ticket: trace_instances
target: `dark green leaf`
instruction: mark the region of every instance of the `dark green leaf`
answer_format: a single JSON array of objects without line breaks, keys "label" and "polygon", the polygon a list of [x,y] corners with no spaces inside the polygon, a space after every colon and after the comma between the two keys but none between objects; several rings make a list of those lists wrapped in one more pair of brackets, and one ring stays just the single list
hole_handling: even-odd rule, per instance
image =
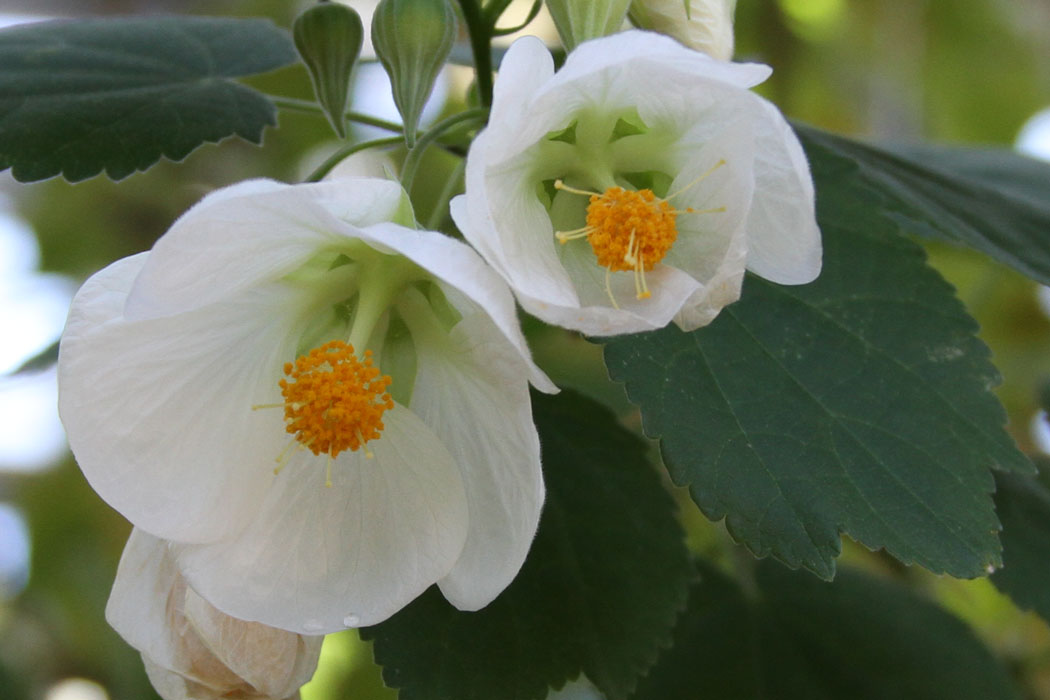
[{"label": "dark green leaf", "polygon": [[998,474],[995,500],[999,517],[1002,523],[1003,567],[992,575],[991,580],[1001,590],[1012,598],[1019,607],[1032,610],[1050,622],[1050,490],[1037,480],[1026,476],[1010,474]]},{"label": "dark green leaf", "polygon": [[758,565],[755,594],[750,596],[733,582],[711,568],[702,569],[703,580],[692,589],[689,608],[676,629],[675,642],[639,686],[634,700],[697,700],[701,698],[744,700],[953,700],[968,698],[987,700],[1015,700],[1018,696],[1007,674],[962,622],[897,585],[844,569],[834,583],[823,583],[806,574],[792,573],[769,561]]},{"label": "dark green leaf", "polygon": [[1050,165],[1002,150],[952,148],[931,146],[883,149],[796,124],[796,130],[810,157],[820,196],[852,201],[852,211],[870,216],[873,209],[915,233],[970,246],[1044,284],[1050,284],[1050,174]]},{"label": "dark green leaf", "polygon": [[374,652],[389,686],[401,688],[401,700],[538,700],[582,671],[612,700],[625,698],[668,640],[678,612],[682,609],[693,574],[669,496],[645,458],[645,445],[622,428],[603,407],[565,391],[557,397],[535,396],[534,409],[541,440],[547,499],[536,540],[520,574],[498,599],[477,613],[463,613],[451,607],[434,587],[384,624],[361,631],[363,637],[375,640]]},{"label": "dark green leaf", "polygon": [[264,126],[276,124],[276,109],[265,96],[230,79],[282,67],[297,58],[287,33],[265,20],[193,17],[157,17],[35,23],[0,31],[0,170],[11,166],[15,178],[26,183],[62,174],[71,182],[91,177],[104,170],[115,180],[152,165],[162,156],[179,161],[204,142],[215,142],[235,134],[258,144]]},{"label": "dark green leaf", "polygon": [[1002,428],[1006,415],[989,389],[1000,380],[984,345],[974,337],[976,326],[941,277],[926,265],[921,248],[901,237],[879,231],[879,220],[854,214],[854,230],[844,228],[832,207],[850,205],[829,195],[821,201],[825,267],[816,283],[803,286],[780,286],[749,276],[740,301],[725,308],[713,324],[689,334],[670,327],[657,332],[610,339],[604,353],[612,378],[625,382],[629,398],[641,408],[645,433],[660,440],[664,461],[676,483],[689,486],[692,497],[710,519],[725,518],[731,534],[758,555],[772,554],[794,568],[800,565],[831,578],[843,531],[871,548],[882,547],[901,560],[957,576],[978,576],[1000,561],[990,467],[1030,472],[1031,466]]}]

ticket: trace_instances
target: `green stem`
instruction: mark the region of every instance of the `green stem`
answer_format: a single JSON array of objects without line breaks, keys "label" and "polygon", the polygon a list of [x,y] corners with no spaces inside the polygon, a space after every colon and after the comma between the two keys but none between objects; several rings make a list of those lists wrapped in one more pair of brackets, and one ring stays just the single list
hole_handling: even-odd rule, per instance
[{"label": "green stem", "polygon": [[505,36],[522,30],[538,16],[543,4],[543,0],[535,0],[535,1],[524,21],[518,25],[512,27],[502,28],[493,28],[493,36]]},{"label": "green stem", "polygon": [[349,111],[344,114],[344,119],[350,122],[371,126],[397,133],[401,133],[405,130],[401,124],[353,111]]},{"label": "green stem", "polygon": [[403,164],[401,180],[405,191],[411,193],[412,184],[423,154],[432,143],[456,126],[472,121],[483,121],[487,116],[489,110],[482,108],[477,108],[453,115],[443,120],[431,128],[418,139],[415,146],[410,150]]},{"label": "green stem", "polygon": [[294,111],[322,114],[324,113],[320,105],[313,101],[281,96],[267,94],[266,97],[271,101],[279,108]]},{"label": "green stem", "polygon": [[492,105],[493,87],[491,53],[491,41],[494,25],[480,6],[477,0],[459,0],[468,31],[475,65],[476,81],[479,96],[482,106],[487,107]]},{"label": "green stem", "polygon": [[[300,112],[324,115],[324,111],[320,105],[312,101],[268,94],[267,96],[278,108]],[[404,130],[401,124],[362,113],[348,110],[343,116],[346,121],[374,127],[401,134]]]},{"label": "green stem", "polygon": [[465,169],[465,159],[461,159],[451,174],[437,200],[435,207],[428,218],[426,225],[427,230],[435,231],[443,223],[445,218],[448,213],[448,203],[454,195]]},{"label": "green stem", "polygon": [[333,153],[303,181],[308,182],[318,182],[342,161],[353,154],[369,148],[396,145],[403,141],[401,136],[380,139],[344,146]]}]

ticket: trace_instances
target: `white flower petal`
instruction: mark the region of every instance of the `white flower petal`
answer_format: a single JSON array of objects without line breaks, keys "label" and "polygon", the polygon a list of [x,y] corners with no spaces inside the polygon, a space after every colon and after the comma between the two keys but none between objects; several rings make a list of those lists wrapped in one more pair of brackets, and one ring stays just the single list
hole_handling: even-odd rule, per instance
[{"label": "white flower petal", "polygon": [[[530,82],[527,94],[514,96],[515,128],[492,123],[473,144],[466,163],[466,194],[452,203],[453,217],[467,239],[507,281],[524,309],[546,321],[599,336],[658,328],[672,320],[691,330],[712,320],[722,306],[738,298],[745,266],[777,282],[799,283],[811,280],[820,270],[820,240],[813,213],[812,184],[800,146],[776,109],[747,90],[770,75],[769,67],[753,64],[732,64],[683,47],[670,38],[647,32],[629,31],[580,44],[550,80]],[[633,273],[613,272],[609,277],[582,243],[574,241],[557,251],[551,215],[535,192],[545,180],[555,177],[590,179],[599,190],[613,181],[634,181],[631,176],[651,172],[673,176],[671,202],[680,211],[690,206],[702,213],[680,215],[677,241],[659,265],[645,275],[652,298],[637,301]],[[633,109],[647,127],[641,135],[616,138],[608,135],[616,118],[629,117]],[[546,132],[577,123],[575,144],[545,143]],[[519,74],[514,54],[508,53],[498,80]],[[554,216],[560,222],[573,214],[561,208]]]},{"label": "white flower petal", "polygon": [[166,539],[201,542],[215,540],[236,530],[252,515],[272,479],[269,466],[287,440],[280,410],[252,410],[251,405],[279,400],[278,382],[283,361],[294,355],[298,302],[290,288],[277,284],[250,289],[224,303],[169,318],[132,322],[121,317],[122,301],[146,258],[145,254],[118,261],[89,279],[75,297],[61,344],[59,363],[59,408],[72,448],[87,479],[99,494],[137,526]]},{"label": "white flower petal", "polygon": [[211,545],[176,547],[180,567],[193,588],[219,609],[232,616],[306,634],[319,634],[378,623],[393,614],[450,571],[462,550],[467,530],[467,507],[459,472],[441,441],[410,410],[397,406],[384,414],[385,429],[381,438],[368,443],[375,459],[367,459],[362,451],[341,453],[331,464],[332,488],[325,488],[326,458],[303,451],[290,458],[254,521],[236,537]]},{"label": "white flower petal", "polygon": [[494,128],[512,133],[519,130],[524,124],[526,117],[526,108],[533,95],[554,73],[553,60],[549,51],[542,41],[533,36],[526,36],[515,41],[507,51],[500,64],[499,77],[494,86],[493,108],[489,119]]},{"label": "white flower petal", "polygon": [[265,181],[249,181],[210,194],[180,217],[155,244],[126,301],[125,312],[130,319],[154,318],[200,308],[254,285],[280,279],[324,249],[336,249],[361,226],[390,218],[401,202],[402,190],[398,183],[371,178],[347,178],[330,182],[295,186]]},{"label": "white flower petal", "polygon": [[520,380],[525,368],[522,359],[483,311],[467,315],[444,338],[421,318],[418,310],[404,309],[402,315],[417,341],[418,371],[411,406],[445,443],[462,472],[469,513],[469,528],[463,552],[450,573],[438,582],[446,598],[459,609],[476,610],[488,604],[510,583],[524,562],[536,529],[544,496],[538,437],[533,423],[527,385]]},{"label": "white flower petal", "polygon": [[767,65],[719,61],[703,53],[686,48],[671,38],[651,32],[631,30],[586,42],[574,49],[549,85],[549,89],[554,89],[562,84],[582,78],[592,81],[600,71],[609,71],[597,79],[618,80],[617,73],[608,69],[631,65],[646,65],[657,69],[650,80],[657,82],[663,78],[663,74],[681,72],[747,89],[759,84],[769,77],[772,71]]},{"label": "white flower petal", "polygon": [[487,166],[493,156],[486,151],[494,140],[484,131],[473,142],[466,170],[466,199],[456,198],[451,207],[453,219],[466,238],[508,282],[516,293],[537,297],[558,305],[575,306],[579,303],[570,280],[558,261],[554,233],[548,213],[531,189],[527,170],[515,168],[515,163],[505,164],[495,171]]},{"label": "white flower petal", "polygon": [[402,205],[406,194],[399,182],[382,178],[345,175],[331,181],[308,185],[297,186],[337,218],[357,228],[363,228],[375,224],[392,220]]},{"label": "white flower petal", "polygon": [[658,265],[645,275],[652,296],[638,300],[633,272],[614,272],[610,277],[610,287],[618,308],[614,307],[605,289],[605,268],[598,266],[591,248],[583,240],[564,245],[563,264],[579,289],[582,303],[578,306],[557,306],[521,296],[522,305],[533,314],[557,325],[574,329],[589,335],[600,336],[655,330],[668,324],[684,303],[697,292],[702,285],[683,271],[667,265]]},{"label": "white flower petal", "polygon": [[822,246],[820,232],[816,221],[814,188],[807,160],[797,137],[775,106],[759,97],[752,96],[756,106],[754,110],[760,119],[756,128],[755,165],[755,191],[747,225],[749,240],[747,268],[761,276],[779,284],[803,284],[813,281],[820,273],[822,261]]},{"label": "white flower petal", "polygon": [[164,633],[170,626],[168,609],[170,596],[177,583],[178,571],[172,559],[168,556],[167,543],[136,528],[132,532],[123,551],[105,612],[106,620],[129,644],[167,668],[175,668],[181,661],[175,635]]},{"label": "white flower petal", "polygon": [[282,699],[293,695],[314,674],[323,637],[306,637],[256,623],[239,620],[222,614],[190,589],[178,572],[167,543],[135,528],[128,540],[106,610],[107,619],[126,641],[141,652],[149,677],[160,695],[167,700],[186,698],[223,698],[234,692],[250,697]]},{"label": "white flower petal", "polygon": [[513,296],[504,281],[469,246],[437,232],[414,230],[388,223],[370,227],[362,232],[363,239],[385,247],[407,258],[437,278],[460,291],[487,314],[506,340],[513,346],[525,364],[528,377],[534,386],[548,393],[557,393],[557,388],[533,362],[517,319]]}]

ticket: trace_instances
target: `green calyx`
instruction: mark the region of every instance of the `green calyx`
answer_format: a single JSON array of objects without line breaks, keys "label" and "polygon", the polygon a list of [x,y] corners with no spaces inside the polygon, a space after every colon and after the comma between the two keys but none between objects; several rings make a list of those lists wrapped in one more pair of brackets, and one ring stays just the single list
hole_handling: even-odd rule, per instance
[{"label": "green calyx", "polygon": [[352,72],[361,50],[364,30],[360,17],[352,8],[336,3],[323,2],[308,9],[297,18],[293,26],[293,36],[296,47],[309,72],[318,101],[324,110],[333,128],[341,138],[346,136],[344,116]]},{"label": "green calyx", "polygon": [[373,44],[379,59],[390,77],[395,101],[403,120],[406,143],[411,148],[415,143],[415,136],[422,111],[432,91],[438,73],[444,64],[452,48],[457,30],[456,15],[448,0],[382,0],[376,8],[371,28]]},{"label": "green calyx", "polygon": [[570,51],[584,41],[609,35],[618,32],[624,23],[631,0],[546,0],[547,6],[566,50]]}]

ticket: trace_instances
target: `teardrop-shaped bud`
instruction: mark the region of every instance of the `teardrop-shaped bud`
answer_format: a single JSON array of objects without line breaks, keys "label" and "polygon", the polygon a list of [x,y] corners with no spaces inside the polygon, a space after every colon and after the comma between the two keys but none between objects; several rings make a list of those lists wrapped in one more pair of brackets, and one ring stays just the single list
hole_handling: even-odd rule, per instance
[{"label": "teardrop-shaped bud", "polygon": [[353,67],[360,53],[363,39],[363,25],[358,13],[349,7],[337,3],[321,2],[299,15],[293,26],[293,37],[298,51],[308,69],[317,98],[337,134],[343,138],[346,134],[344,115]]},{"label": "teardrop-shaped bud", "polygon": [[633,0],[630,9],[630,20],[638,27],[671,36],[687,47],[704,52],[717,59],[727,61],[732,59],[734,44],[733,17],[737,0]]},{"label": "teardrop-shaped bud", "polygon": [[431,93],[437,76],[447,59],[455,40],[457,29],[456,15],[448,0],[381,0],[375,11],[372,23],[372,40],[377,56],[386,70],[391,80],[395,102],[402,117],[406,142],[410,148],[415,144],[415,135],[423,108]]},{"label": "teardrop-shaped bud", "polygon": [[631,0],[546,0],[547,6],[566,50],[570,51],[584,41],[609,35],[618,32],[621,28],[627,15],[628,7]]}]

